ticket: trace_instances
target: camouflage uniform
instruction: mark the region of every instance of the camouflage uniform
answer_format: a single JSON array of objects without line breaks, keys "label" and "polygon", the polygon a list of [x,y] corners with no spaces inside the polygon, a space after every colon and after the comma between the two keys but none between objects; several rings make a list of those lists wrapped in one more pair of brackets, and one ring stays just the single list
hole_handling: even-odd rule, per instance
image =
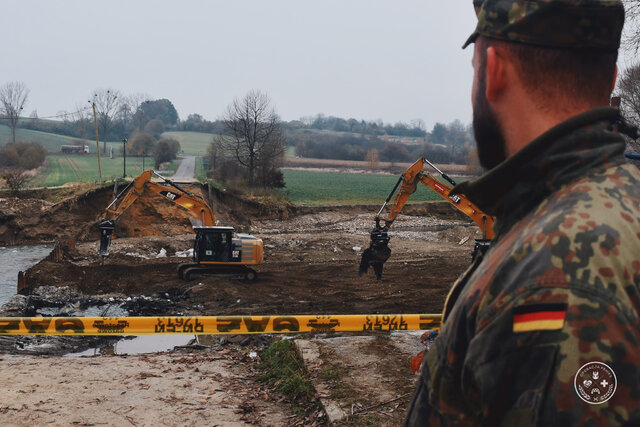
[{"label": "camouflage uniform", "polygon": [[[631,419],[640,424],[640,173],[636,167],[626,163],[623,156],[625,144],[621,136],[605,129],[616,119],[617,110],[605,108],[591,111],[564,122],[475,182],[460,184],[456,190],[465,194],[486,212],[497,215],[495,243],[483,260],[477,259],[453,286],[445,307],[445,322],[440,335],[427,355],[407,422],[411,425],[437,424],[442,421],[473,425],[583,424],[590,420],[600,424],[620,424]],[[602,405],[590,405],[580,400],[574,390],[573,379],[581,365],[598,360],[609,365],[617,375],[618,387],[612,399]],[[548,303],[565,304],[566,316],[561,328],[514,332],[514,315],[520,307],[540,306]]]},{"label": "camouflage uniform", "polygon": [[[477,180],[458,185],[453,192],[463,193],[481,209],[496,217],[494,243],[483,259],[479,257],[453,286],[445,304],[443,325],[440,335],[426,355],[407,418],[407,425],[640,425],[640,170],[626,162],[623,156],[625,145],[623,136],[609,130],[618,117],[617,109],[604,107],[578,115],[556,126]],[[580,367],[594,361],[606,363],[617,375],[617,389],[609,401],[596,405],[582,401],[574,389],[574,378]],[[518,322],[522,314],[538,310],[562,314],[553,321],[533,323],[528,329]]]}]

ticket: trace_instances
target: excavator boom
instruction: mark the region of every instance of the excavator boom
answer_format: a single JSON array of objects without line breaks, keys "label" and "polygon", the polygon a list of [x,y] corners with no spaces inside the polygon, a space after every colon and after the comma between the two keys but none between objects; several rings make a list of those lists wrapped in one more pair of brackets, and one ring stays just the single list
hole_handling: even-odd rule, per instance
[{"label": "excavator boom", "polygon": [[[118,220],[125,211],[146,191],[154,192],[165,197],[177,205],[189,211],[195,220],[205,226],[214,226],[216,222],[215,215],[206,201],[201,197],[188,191],[172,181],[163,177],[151,170],[147,170],[138,176],[123,189],[105,209],[102,220],[97,224],[101,231],[100,255],[104,257],[109,255],[108,249],[115,226]],[[162,183],[152,181],[153,175],[161,179]]]},{"label": "excavator boom", "polygon": [[[493,226],[494,219],[483,212],[462,194],[451,194],[451,190],[457,183],[425,158],[420,158],[402,174],[375,217],[375,226],[370,235],[371,239],[369,248],[364,251],[361,261],[359,272],[360,276],[367,272],[369,267],[373,267],[376,278],[381,279],[383,265],[390,256],[392,250],[388,247],[389,237],[387,232],[411,196],[416,190],[419,183],[423,184],[473,220],[480,227],[484,238],[476,240],[476,250],[482,250],[488,248],[488,242],[494,237]],[[388,216],[382,218],[381,214],[395,193],[396,195]],[[424,169],[426,163],[438,172],[445,182],[438,180],[435,176]]]}]

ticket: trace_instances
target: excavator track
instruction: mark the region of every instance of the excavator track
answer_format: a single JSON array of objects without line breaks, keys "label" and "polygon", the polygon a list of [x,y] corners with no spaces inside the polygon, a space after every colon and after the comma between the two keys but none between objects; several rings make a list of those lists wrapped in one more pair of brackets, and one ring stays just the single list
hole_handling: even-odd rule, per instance
[{"label": "excavator track", "polygon": [[254,270],[245,266],[240,265],[236,266],[222,265],[194,264],[180,264],[177,270],[179,278],[186,281],[192,280],[197,276],[212,276],[219,277],[252,281],[257,278],[257,272]]}]

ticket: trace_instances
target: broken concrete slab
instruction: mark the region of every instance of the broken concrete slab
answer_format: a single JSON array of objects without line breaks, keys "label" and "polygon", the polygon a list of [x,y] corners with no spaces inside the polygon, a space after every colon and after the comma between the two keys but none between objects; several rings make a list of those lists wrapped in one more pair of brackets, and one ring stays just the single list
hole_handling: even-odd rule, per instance
[{"label": "broken concrete slab", "polygon": [[416,377],[411,370],[411,358],[425,348],[420,339],[422,332],[416,331],[370,336],[348,336],[328,338],[300,339],[294,340],[302,357],[321,402],[331,423],[357,417],[368,424],[372,422],[376,425],[398,425],[403,422],[406,409],[410,400]]}]

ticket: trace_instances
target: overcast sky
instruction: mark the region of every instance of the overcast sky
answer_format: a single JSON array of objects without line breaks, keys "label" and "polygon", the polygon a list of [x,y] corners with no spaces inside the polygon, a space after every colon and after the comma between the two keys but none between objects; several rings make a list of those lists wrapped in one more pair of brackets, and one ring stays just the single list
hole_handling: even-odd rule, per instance
[{"label": "overcast sky", "polygon": [[166,98],[172,101],[182,119],[195,112],[210,120],[217,119],[232,100],[253,88],[268,92],[282,119],[289,120],[320,113],[342,117],[370,120],[382,119],[386,123],[423,118],[429,130],[437,122],[449,122],[458,118],[467,124],[471,119],[470,95],[472,75],[471,61],[472,49],[461,50],[461,46],[474,28],[476,19],[470,0],[329,0],[119,1],[5,1],[0,20],[0,84],[11,81],[23,81],[31,91],[25,112],[37,111],[40,117],[53,115],[62,110],[73,111],[78,104],[85,104],[96,88],[114,88],[125,94],[144,93],[153,99]]}]

